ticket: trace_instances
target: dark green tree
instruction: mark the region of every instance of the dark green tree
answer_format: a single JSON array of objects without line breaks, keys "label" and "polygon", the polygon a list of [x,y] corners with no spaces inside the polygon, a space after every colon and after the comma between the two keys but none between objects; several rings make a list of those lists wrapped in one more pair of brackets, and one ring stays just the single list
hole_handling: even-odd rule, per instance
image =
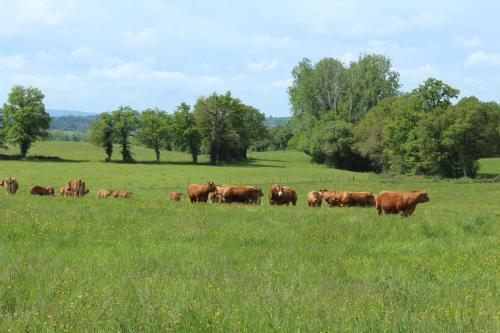
[{"label": "dark green tree", "polygon": [[161,149],[166,148],[170,141],[171,121],[170,116],[164,111],[160,110],[157,108],[151,108],[143,111],[139,116],[139,129],[137,135],[138,141],[147,147],[154,150],[157,163],[160,163],[160,153]]},{"label": "dark green tree", "polygon": [[9,94],[7,103],[4,103],[2,110],[2,119],[3,133],[8,142],[19,146],[21,156],[25,157],[29,149],[34,142],[48,137],[48,131],[50,124],[50,118],[49,114],[45,112],[45,107],[43,102],[44,94],[37,88],[18,86],[14,86]]},{"label": "dark green tree", "polygon": [[197,164],[198,162],[198,156],[200,152],[201,148],[201,135],[199,130],[195,127],[191,127],[186,129],[183,135],[184,140],[184,144],[186,148],[187,152],[191,154],[193,164]]},{"label": "dark green tree", "polygon": [[139,126],[138,112],[130,107],[128,106],[121,106],[116,111],[112,111],[111,115],[113,123],[114,132],[113,134],[114,142],[120,145],[121,147],[122,160],[125,162],[129,162],[133,161],[132,154],[130,148],[130,137],[134,135]]},{"label": "dark green tree", "polygon": [[106,155],[106,161],[111,161],[113,150],[113,136],[114,132],[113,121],[111,114],[105,112],[100,114],[97,120],[91,124],[88,139],[90,142],[100,147],[104,148]]}]

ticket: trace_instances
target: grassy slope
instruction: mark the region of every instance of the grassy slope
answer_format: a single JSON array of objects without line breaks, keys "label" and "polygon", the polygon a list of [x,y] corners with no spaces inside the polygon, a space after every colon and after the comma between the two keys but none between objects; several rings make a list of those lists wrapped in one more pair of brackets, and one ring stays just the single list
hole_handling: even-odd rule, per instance
[{"label": "grassy slope", "polygon": [[[20,192],[12,197],[0,195],[0,330],[30,330],[186,331],[388,331],[498,331],[498,233],[500,186],[496,184],[415,183],[411,178],[396,184],[384,184],[378,176],[340,171],[308,163],[307,157],[297,152],[256,153],[252,164],[218,167],[182,165],[190,158],[184,154],[166,153],[164,158],[173,164],[108,164],[99,162],[102,152],[84,143],[47,142],[35,146],[32,153],[90,162],[42,162],[0,161],[0,176],[14,174],[21,183]],[[299,191],[298,207],[238,206],[175,204],[165,200],[169,191],[184,189],[188,181],[199,181],[211,178],[220,183],[255,183],[267,188],[272,181],[287,182]],[[428,188],[432,201],[418,207],[414,216],[404,221],[397,216],[377,217],[373,208],[308,209],[304,202],[305,192],[323,187],[377,191],[388,188],[399,189]],[[62,185],[67,179],[83,175],[93,192],[100,187],[124,188],[136,192],[133,200],[99,200],[93,195],[80,200],[30,197],[25,190],[30,183]],[[151,160],[152,152],[136,148],[136,159]],[[494,173],[499,163],[488,161],[488,173]]]}]

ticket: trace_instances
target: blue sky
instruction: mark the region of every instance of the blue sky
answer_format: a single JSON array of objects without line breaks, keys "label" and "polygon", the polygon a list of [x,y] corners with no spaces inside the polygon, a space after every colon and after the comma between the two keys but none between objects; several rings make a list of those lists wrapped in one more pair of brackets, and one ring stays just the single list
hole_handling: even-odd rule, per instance
[{"label": "blue sky", "polygon": [[111,110],[122,104],[139,109],[156,106],[171,112],[182,100],[192,105],[197,98],[215,91],[222,93],[229,89],[244,102],[253,105],[268,115],[289,116],[287,89],[291,79],[290,72],[300,59],[307,57],[315,62],[326,56],[339,58],[347,64],[363,53],[381,53],[391,57],[395,69],[400,72],[404,91],[411,90],[431,75],[461,89],[461,96],[475,95],[483,100],[500,101],[500,3],[492,1],[249,1],[82,1],[30,0],[14,1],[0,0],[0,102],[4,102],[11,87],[18,84],[40,87],[46,96],[46,108],[99,112]]}]

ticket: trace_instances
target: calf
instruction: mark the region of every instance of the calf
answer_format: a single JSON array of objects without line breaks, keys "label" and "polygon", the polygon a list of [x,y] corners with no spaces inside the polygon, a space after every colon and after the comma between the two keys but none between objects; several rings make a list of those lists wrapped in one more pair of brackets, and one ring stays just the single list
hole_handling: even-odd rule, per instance
[{"label": "calf", "polygon": [[29,189],[29,193],[33,195],[45,196],[48,195],[54,195],[54,189],[51,185],[46,188],[43,187],[38,185],[32,185]]},{"label": "calf", "polygon": [[289,187],[283,187],[277,184],[273,184],[270,190],[268,195],[269,197],[269,201],[271,205],[289,205],[291,202],[295,207],[297,200],[297,195],[296,191]]},{"label": "calf", "polygon": [[133,192],[118,190],[113,192],[113,196],[116,198],[131,198],[133,194]]},{"label": "calf", "polygon": [[380,192],[376,199],[376,207],[379,216],[383,212],[387,214],[398,214],[400,213],[402,217],[407,217],[411,215],[414,211],[418,203],[424,203],[430,201],[428,194],[424,188],[422,190],[406,192],[400,192],[384,191]]},{"label": "calf", "polygon": [[69,189],[69,190],[73,195],[74,197],[79,196],[77,197],[82,197],[85,193],[86,188],[85,183],[82,179],[76,179],[69,181],[67,185]]},{"label": "calf", "polygon": [[191,202],[191,203],[200,202],[207,202],[209,193],[211,192],[215,192],[216,191],[216,187],[214,183],[212,182],[208,182],[205,184],[200,185],[196,184],[193,184],[189,185],[187,190],[188,196]]},{"label": "calf", "polygon": [[183,195],[183,193],[179,192],[172,192],[169,197],[170,201],[181,201],[181,199]]},{"label": "calf", "polygon": [[339,202],[338,201],[335,196],[335,192],[334,191],[330,191],[326,189],[323,189],[319,191],[322,195],[323,199],[328,205],[329,207],[340,206]]},{"label": "calf", "polygon": [[10,194],[15,194],[17,191],[19,187],[19,185],[16,179],[16,178],[9,176],[7,177],[6,177],[0,181],[0,186],[3,186],[4,188],[5,193]]},{"label": "calf", "polygon": [[312,191],[314,192],[309,192],[307,195],[307,203],[309,207],[321,207],[323,195],[322,192],[316,191]]},{"label": "calf", "polygon": [[104,198],[111,197],[113,193],[113,190],[107,189],[100,189],[99,191],[98,189],[97,196],[99,198]]}]

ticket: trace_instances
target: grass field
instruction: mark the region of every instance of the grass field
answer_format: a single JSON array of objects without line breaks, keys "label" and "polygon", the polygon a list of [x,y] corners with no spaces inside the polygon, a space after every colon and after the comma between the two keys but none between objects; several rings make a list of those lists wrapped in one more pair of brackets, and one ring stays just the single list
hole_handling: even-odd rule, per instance
[{"label": "grass field", "polygon": [[[499,259],[500,184],[399,177],[391,182],[384,176],[348,172],[310,164],[307,156],[297,152],[252,153],[250,163],[219,167],[189,165],[189,155],[165,151],[162,157],[164,164],[152,164],[153,152],[139,148],[135,149],[135,159],[146,162],[133,164],[103,163],[102,151],[84,142],[44,142],[36,145],[30,153],[34,155],[59,156],[62,161],[0,161],[0,177],[13,174],[22,186],[15,196],[0,195],[0,331],[103,331],[260,332],[271,331],[294,332],[380,331],[423,332],[496,332],[500,330],[498,284],[500,280]],[[266,201],[261,206],[172,203],[166,199],[170,191],[186,189],[188,183],[208,180],[222,183],[257,184],[266,189],[275,181],[292,186],[300,193],[297,207],[270,207]],[[378,217],[374,208],[306,208],[305,192],[325,188],[379,192],[383,189],[404,190],[426,188],[432,201],[418,206],[414,215],[405,220],[397,216]],[[52,197],[31,197],[26,190],[33,183],[60,186],[75,177],[84,177],[92,194],[82,199]],[[98,200],[95,190],[104,187],[119,188],[134,191],[134,198],[129,200]],[[481,173],[500,174],[500,159],[483,160]]]}]

